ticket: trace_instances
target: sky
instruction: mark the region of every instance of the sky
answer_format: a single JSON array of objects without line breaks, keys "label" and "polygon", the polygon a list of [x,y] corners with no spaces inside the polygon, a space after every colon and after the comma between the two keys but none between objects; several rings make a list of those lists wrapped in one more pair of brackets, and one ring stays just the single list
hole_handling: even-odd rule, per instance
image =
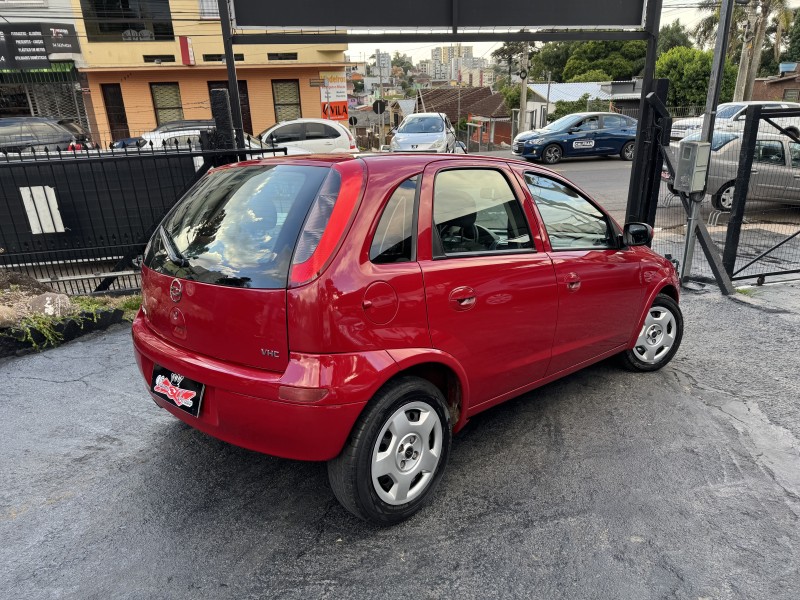
[{"label": "sky", "polygon": [[[695,8],[700,0],[664,0],[661,21],[662,25],[670,23],[678,19],[691,30],[705,15]],[[438,46],[449,45],[441,42],[435,42],[427,44],[418,42],[405,44],[380,44],[376,46],[383,52],[388,52],[392,54],[396,51],[410,55],[415,63],[423,59],[430,59],[432,49]],[[370,55],[375,54],[376,44],[350,44],[347,53],[350,60],[359,62],[368,60]],[[479,43],[464,42],[463,45],[473,45],[473,56],[491,58],[491,52],[498,48],[502,45],[502,39],[494,43],[483,42]],[[800,0],[789,0],[789,6],[793,8],[800,7]]]}]

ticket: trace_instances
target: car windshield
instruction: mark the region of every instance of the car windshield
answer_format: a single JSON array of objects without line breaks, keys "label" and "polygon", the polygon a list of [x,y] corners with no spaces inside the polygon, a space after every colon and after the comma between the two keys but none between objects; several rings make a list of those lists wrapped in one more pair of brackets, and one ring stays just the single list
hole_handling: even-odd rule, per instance
[{"label": "car windshield", "polygon": [[[729,132],[715,131],[713,134],[711,144],[711,150],[715,152],[718,151],[732,141],[740,137],[738,133]],[[683,138],[683,141],[697,141],[701,139],[701,132],[695,132]]]},{"label": "car windshield", "polygon": [[580,115],[571,114],[573,115],[567,115],[545,126],[542,130],[555,131],[559,131],[565,129],[580,118]]},{"label": "car windshield", "polygon": [[734,117],[745,105],[739,104],[731,104],[729,105],[723,105],[719,107],[717,112],[716,119],[730,119]]},{"label": "car windshield", "polygon": [[438,133],[444,131],[444,121],[442,117],[433,116],[427,117],[419,117],[406,119],[398,129],[398,133]]}]

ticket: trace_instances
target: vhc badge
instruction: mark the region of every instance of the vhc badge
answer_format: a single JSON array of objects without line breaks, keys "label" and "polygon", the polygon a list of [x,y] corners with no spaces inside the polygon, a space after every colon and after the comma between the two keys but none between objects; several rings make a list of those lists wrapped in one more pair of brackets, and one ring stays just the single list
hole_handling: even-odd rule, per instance
[{"label": "vhc badge", "polygon": [[177,303],[181,300],[182,296],[182,282],[176,278],[171,281],[170,287],[170,297],[173,302]]}]

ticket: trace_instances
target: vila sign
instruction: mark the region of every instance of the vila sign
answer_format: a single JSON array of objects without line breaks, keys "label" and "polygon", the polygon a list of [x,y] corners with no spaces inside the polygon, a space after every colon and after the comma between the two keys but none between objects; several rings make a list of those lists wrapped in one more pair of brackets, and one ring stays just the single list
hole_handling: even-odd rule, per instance
[{"label": "vila sign", "polygon": [[324,118],[335,120],[348,120],[348,114],[347,82],[344,71],[327,71],[325,72],[320,72],[320,77],[328,82],[326,87],[320,87],[320,98],[322,106],[322,114]]},{"label": "vila sign", "polygon": [[0,69],[46,69],[50,67],[49,54],[72,54],[80,52],[74,26],[67,24],[43,23],[5,23],[0,26]]}]

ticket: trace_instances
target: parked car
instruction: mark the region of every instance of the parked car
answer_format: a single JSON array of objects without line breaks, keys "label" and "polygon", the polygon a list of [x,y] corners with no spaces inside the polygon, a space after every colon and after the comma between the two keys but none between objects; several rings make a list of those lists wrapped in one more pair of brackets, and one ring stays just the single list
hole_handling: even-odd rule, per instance
[{"label": "parked car", "polygon": [[[757,137],[747,196],[747,200],[756,200],[777,202],[794,205],[800,205],[800,144],[780,135],[759,133]],[[711,197],[712,207],[728,213],[732,208],[734,192],[741,149],[742,138],[740,133],[727,131],[723,132],[715,131],[707,180],[707,192]],[[699,138],[699,133],[695,133],[685,139]]]},{"label": "parked car", "polygon": [[681,342],[683,321],[678,303],[679,283],[673,264],[647,248],[653,229],[633,222],[621,228],[595,201],[558,174],[521,162],[481,156],[375,155],[268,159],[217,168],[200,180],[167,215],[146,247],[142,270],[143,303],[132,327],[135,358],[156,403],[193,427],[227,442],[279,457],[328,462],[329,479],[337,499],[353,514],[379,524],[395,523],[414,514],[433,493],[447,465],[452,436],[475,414],[610,356],[619,355],[628,369],[653,372],[670,362]]},{"label": "parked car", "polygon": [[262,132],[258,137],[267,145],[276,144],[283,146],[299,148],[312,153],[342,153],[357,152],[358,150],[355,140],[347,127],[336,121],[323,119],[309,118],[302,118],[294,120],[282,122]]},{"label": "parked car", "polygon": [[110,147],[114,149],[133,148],[138,148],[144,146],[145,140],[141,137],[129,137],[127,138],[121,138],[112,142]]},{"label": "parked car", "polygon": [[[714,128],[721,130],[743,131],[747,106],[760,104],[767,108],[787,108],[800,109],[800,103],[781,101],[743,101],[718,104]],[[703,116],[673,120],[671,132],[671,139],[680,140],[690,134],[698,131],[702,128]],[[796,134],[800,131],[800,117],[775,119],[776,123]],[[760,130],[766,133],[777,133],[774,127],[765,122],[760,125]]]},{"label": "parked car", "polygon": [[59,125],[53,119],[42,117],[9,117],[0,119],[0,152],[24,153],[33,151],[42,152],[46,149],[52,151],[59,149],[64,150],[75,147],[76,141],[74,134],[70,131]]},{"label": "parked car", "polygon": [[76,119],[60,119],[56,121],[58,125],[70,132],[73,136],[76,149],[94,149],[95,145],[90,135]]},{"label": "parked car", "polygon": [[406,116],[397,128],[390,145],[392,152],[425,152],[448,153],[454,152],[456,145],[455,133],[452,124],[445,113],[415,113]]},{"label": "parked car", "polygon": [[[190,147],[195,150],[201,148],[201,136],[205,133],[212,134],[216,131],[215,122],[211,121],[188,121],[174,122],[143,134],[138,147],[149,148],[152,141],[153,147],[160,148],[165,145],[170,148],[176,147],[183,149]],[[246,149],[257,149],[262,148],[269,152],[277,148],[286,150],[286,155],[297,155],[310,154],[305,149],[284,144],[267,145],[258,138],[245,134],[244,140]]]},{"label": "parked car", "polygon": [[514,155],[530,160],[540,160],[548,164],[556,164],[565,157],[600,156],[618,155],[624,160],[633,160],[637,125],[636,119],[615,113],[593,112],[585,112],[567,115],[540,129],[520,133],[513,139],[512,150]]}]

